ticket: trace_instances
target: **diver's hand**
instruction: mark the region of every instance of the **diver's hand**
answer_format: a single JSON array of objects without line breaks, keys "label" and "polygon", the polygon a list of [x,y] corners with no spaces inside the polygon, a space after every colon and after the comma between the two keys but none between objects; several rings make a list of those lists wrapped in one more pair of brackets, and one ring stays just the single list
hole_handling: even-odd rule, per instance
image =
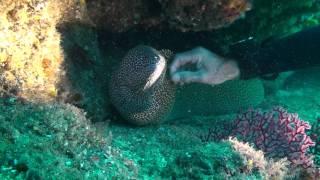
[{"label": "diver's hand", "polygon": [[[170,68],[170,72],[172,81],[178,84],[190,83],[195,82],[207,84],[214,85],[220,84],[228,80],[234,79],[238,77],[240,73],[237,63],[234,61],[225,59],[221,57],[202,47],[198,47],[189,51],[181,53],[176,54]],[[183,67],[188,64],[196,65],[196,70],[194,71],[182,70]]]}]

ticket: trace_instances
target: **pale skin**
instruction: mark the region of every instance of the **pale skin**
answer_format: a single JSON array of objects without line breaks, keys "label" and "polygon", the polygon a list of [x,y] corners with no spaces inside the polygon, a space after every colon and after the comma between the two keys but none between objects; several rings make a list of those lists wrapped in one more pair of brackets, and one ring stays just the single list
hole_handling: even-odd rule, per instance
[{"label": "pale skin", "polygon": [[[191,50],[184,52],[176,54],[172,63],[170,67],[170,73],[172,81],[177,84],[194,83],[201,83],[211,85],[216,85],[221,84],[229,80],[237,79],[240,75],[240,71],[238,65],[234,60],[226,59],[214,53],[209,50],[202,47],[198,47]],[[195,65],[196,69],[192,71],[186,70],[182,70],[183,67],[188,64]]]}]

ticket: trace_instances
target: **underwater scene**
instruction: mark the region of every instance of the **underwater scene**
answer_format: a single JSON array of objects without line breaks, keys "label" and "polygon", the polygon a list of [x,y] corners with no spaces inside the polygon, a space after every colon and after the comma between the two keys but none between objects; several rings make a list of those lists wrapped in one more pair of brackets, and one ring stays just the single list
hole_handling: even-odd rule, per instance
[{"label": "underwater scene", "polygon": [[14,0],[0,0],[0,180],[215,180],[320,180],[320,1],[315,0]]}]

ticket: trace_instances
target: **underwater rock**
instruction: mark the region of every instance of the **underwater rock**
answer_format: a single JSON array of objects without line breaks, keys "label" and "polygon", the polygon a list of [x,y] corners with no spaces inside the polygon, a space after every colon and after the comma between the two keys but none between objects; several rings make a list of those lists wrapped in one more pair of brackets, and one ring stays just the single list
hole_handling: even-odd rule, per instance
[{"label": "underwater rock", "polygon": [[[87,2],[88,15],[93,22],[98,28],[102,28],[114,32],[123,32],[140,25],[144,26],[148,26],[152,24],[152,11],[158,11],[154,8],[152,8],[153,1],[133,0],[92,0]],[[161,22],[158,16],[154,22]]]},{"label": "underwater rock", "polygon": [[92,121],[105,121],[110,115],[108,110],[109,108],[109,103],[108,98],[105,98],[105,90],[108,85],[107,78],[109,71],[105,69],[108,67],[105,63],[109,61],[102,61],[108,58],[102,58],[101,52],[99,47],[98,36],[96,30],[87,26],[76,24],[66,24],[64,27],[59,29],[63,40],[61,44],[64,50],[65,58],[63,65],[66,77],[60,84],[58,99],[59,101],[74,105],[85,110]]},{"label": "underwater rock", "polygon": [[0,162],[0,179],[48,179],[52,178],[65,179],[96,179],[103,177],[107,179],[131,177],[135,175],[135,170],[125,165],[124,161],[129,159],[116,147],[111,146],[111,141],[112,137],[108,127],[108,123],[99,123],[99,126],[92,124],[86,116],[86,112],[70,104],[54,103],[50,103],[39,105],[32,103],[16,101],[9,99],[0,98]]},{"label": "underwater rock", "polygon": [[208,1],[196,0],[192,1],[188,0],[150,0],[152,1],[136,0],[132,1],[128,0],[92,0],[87,2],[87,9],[88,15],[95,25],[100,28],[115,32],[124,32],[134,28],[142,28],[147,29],[152,28],[161,29],[170,27],[170,28],[181,31],[207,31],[220,28],[229,25],[244,15],[245,12],[251,9],[251,0],[206,0]]},{"label": "underwater rock", "polygon": [[59,22],[63,12],[61,11],[60,4],[55,1],[49,0],[37,0],[33,1],[19,0],[9,0],[7,1],[1,1],[0,6],[1,10],[0,15],[0,75],[1,82],[0,87],[0,95],[8,95],[21,97],[31,101],[45,101],[54,99],[57,94],[57,89],[56,85],[63,73],[59,67],[63,61],[63,53],[60,44],[61,40],[60,35],[56,30],[56,26]]},{"label": "underwater rock", "polygon": [[245,12],[251,9],[251,0],[208,0],[204,1],[200,0],[159,0],[161,4],[163,11],[163,15],[169,24],[171,28],[177,29],[181,31],[206,31],[216,29],[227,26],[233,23],[233,22],[241,17],[243,17]]},{"label": "underwater rock", "polygon": [[[237,152],[233,151],[231,146],[223,141],[218,143],[210,143],[205,145],[198,149],[198,147],[194,144],[192,144],[193,148],[187,149],[186,153],[184,148],[177,152],[173,158],[164,169],[166,169],[162,173],[163,179],[228,179],[228,177],[237,177],[234,179],[244,179],[245,172],[241,172],[240,168],[241,168],[243,163],[241,157]],[[246,177],[250,176],[247,173]]]},{"label": "underwater rock", "polygon": [[137,46],[129,51],[120,64],[117,70],[114,72],[110,82],[109,92],[112,103],[124,118],[129,122],[136,125],[144,125],[157,123],[166,117],[170,111],[173,103],[175,89],[173,84],[169,80],[166,73],[167,67],[167,59],[172,55],[167,51],[160,52],[148,46]]}]

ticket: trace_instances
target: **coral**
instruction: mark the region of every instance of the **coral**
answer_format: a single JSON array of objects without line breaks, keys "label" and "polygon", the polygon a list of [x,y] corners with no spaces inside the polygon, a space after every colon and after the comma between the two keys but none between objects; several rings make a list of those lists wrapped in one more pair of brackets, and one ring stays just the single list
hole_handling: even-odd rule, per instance
[{"label": "coral", "polygon": [[1,10],[0,15],[0,76],[1,83],[0,90],[1,95],[10,95],[26,99],[30,101],[39,102],[50,101],[56,99],[59,89],[58,85],[65,75],[61,65],[64,61],[64,55],[61,45],[61,36],[57,29],[57,27],[68,21],[85,21],[85,10],[81,10],[81,2],[78,0],[64,0],[60,1],[50,0],[9,0],[7,1],[1,1],[0,6]]},{"label": "coral", "polygon": [[58,4],[59,9],[60,7],[61,19],[59,24],[70,23],[79,23],[84,24],[93,25],[93,23],[89,16],[87,8],[87,0],[60,0],[62,1],[60,1],[54,3]]},{"label": "coral", "polygon": [[60,8],[57,8],[58,4],[53,1],[45,0],[29,1],[31,0],[20,0],[16,1],[11,0],[7,1],[1,1],[0,6],[1,10],[0,15],[0,60],[1,94],[7,94],[14,95],[25,98],[29,100],[52,100],[57,94],[57,88],[56,86],[59,81],[60,73],[60,66],[63,60],[63,54],[60,45],[60,36],[56,29],[56,26],[61,16]]},{"label": "coral", "polygon": [[161,4],[163,10],[163,14],[166,18],[166,20],[172,28],[181,30],[182,31],[204,31],[216,29],[227,26],[234,22],[237,18],[238,19],[243,16],[245,12],[251,9],[251,2],[247,0],[209,0],[205,1],[197,0],[193,1],[187,0],[159,0]]},{"label": "coral", "polygon": [[87,1],[87,10],[89,16],[97,27],[101,27],[110,31],[119,32],[127,31],[133,28],[142,28],[146,29],[151,28],[155,28],[159,29],[164,28],[168,28],[168,24],[173,29],[183,31],[206,31],[221,28],[229,25],[244,15],[245,12],[251,9],[251,2],[248,0],[212,0],[204,1],[198,0],[194,1],[186,0],[155,0],[151,1],[137,0],[132,1],[126,0],[111,0],[107,1],[99,0]]},{"label": "coral", "polygon": [[291,114],[279,106],[268,112],[262,112],[259,110],[250,110],[238,116],[235,122],[236,128],[232,134],[244,141],[253,143],[258,149],[264,151],[267,157],[268,157],[277,159],[287,157],[290,162],[295,166],[301,166],[307,168],[314,166],[312,158],[307,152],[309,148],[316,145],[306,133],[311,127],[308,123],[300,119],[297,114]]},{"label": "coral", "polygon": [[129,51],[122,61],[119,67],[113,74],[110,84],[109,92],[112,103],[126,120],[134,124],[139,125],[153,124],[165,118],[170,111],[172,106],[175,92],[173,84],[168,79],[166,75],[167,64],[166,59],[171,56],[168,52],[162,53],[148,46],[137,46]]},{"label": "coral", "polygon": [[247,143],[239,142],[236,138],[232,138],[230,137],[228,141],[229,142],[230,142],[235,151],[238,152],[243,159],[245,167],[245,171],[251,172],[256,167],[264,178],[265,179],[278,179],[280,180],[287,176],[288,171],[289,163],[286,158],[283,158],[277,161],[275,161],[272,159],[266,159],[263,152],[260,150],[256,150],[251,146]]},{"label": "coral", "polygon": [[312,137],[315,141],[315,146],[311,148],[311,149],[313,153],[314,155],[315,153],[315,159],[314,159],[316,164],[319,165],[320,165],[320,135],[319,137],[320,133],[320,117],[316,119],[318,120],[312,124],[312,130],[311,128],[312,133]]},{"label": "coral", "polygon": [[21,102],[13,98],[7,99],[0,99],[0,134],[1,138],[0,143],[5,145],[0,148],[0,174],[6,175],[15,179],[45,179],[58,177],[62,179],[83,179],[84,176],[88,179],[99,179],[99,177],[115,177],[130,176],[134,176],[135,166],[127,167],[124,163],[127,159],[123,157],[120,150],[111,146],[111,140],[112,136],[107,123],[101,124],[96,128],[86,116],[84,111],[68,104],[56,103],[50,103],[36,105],[31,103]]},{"label": "coral", "polygon": [[[318,147],[311,139],[316,139],[316,143],[318,141],[317,134],[317,125],[312,128],[312,134],[308,137],[306,130],[310,129],[310,125],[306,122],[300,120],[296,114],[291,114],[280,107],[274,107],[273,110],[266,112],[251,109],[244,113],[239,114],[236,119],[232,120],[224,121],[221,119],[217,119],[216,124],[205,133],[200,132],[198,136],[204,143],[213,142],[217,142],[228,139],[228,137],[236,137],[247,143],[252,143],[253,146],[265,154],[268,159],[272,160],[273,166],[266,166],[268,170],[263,174],[269,174],[280,166],[284,161],[280,159],[287,158],[290,163],[290,177],[294,178],[299,177],[305,177],[316,178],[320,177],[320,170],[318,167],[317,161]],[[315,164],[313,160],[314,156],[309,153],[315,154]],[[246,154],[253,155],[250,152]]]},{"label": "coral", "polygon": [[227,143],[219,142],[221,143],[212,143],[202,146],[198,149],[194,147],[189,149],[186,153],[183,149],[176,153],[175,157],[169,162],[167,166],[162,173],[162,179],[216,179],[243,179],[243,175],[246,173],[241,172],[240,167],[242,167],[242,163],[240,155],[232,149],[232,147]]},{"label": "coral", "polygon": [[[123,32],[129,30],[129,29],[141,24],[147,25],[149,21],[151,15],[151,11],[155,11],[147,5],[151,3],[141,0],[110,0],[106,1],[102,0],[91,0],[87,2],[88,14],[90,18],[94,23],[97,27],[101,28],[101,27],[107,30],[115,32]],[[145,23],[141,22],[145,20]]]},{"label": "coral", "polygon": [[203,133],[204,132],[199,133],[198,137],[200,138],[202,142],[206,143],[211,142],[219,142],[222,140],[227,140],[234,130],[235,126],[234,127],[233,121],[228,121],[224,119],[216,119],[215,122],[216,122],[214,126],[210,127],[207,132]]}]

